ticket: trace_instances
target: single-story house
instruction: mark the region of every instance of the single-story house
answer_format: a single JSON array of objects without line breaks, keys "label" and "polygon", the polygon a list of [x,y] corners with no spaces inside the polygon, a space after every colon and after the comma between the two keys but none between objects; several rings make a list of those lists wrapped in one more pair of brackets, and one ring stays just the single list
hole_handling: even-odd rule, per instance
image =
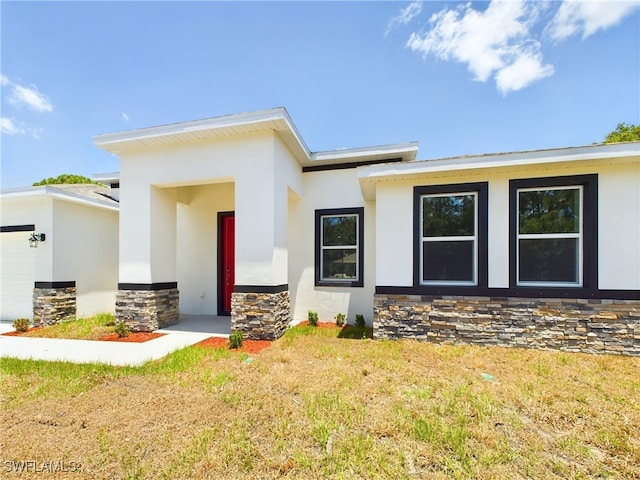
[{"label": "single-story house", "polygon": [[95,136],[95,145],[120,157],[120,225],[119,277],[115,315],[135,329],[150,330],[177,322],[179,314],[231,315],[232,329],[240,329],[249,337],[276,338],[291,324],[305,319],[309,310],[317,311],[321,320],[331,321],[337,313],[364,315],[377,338],[413,338],[431,341],[514,345],[640,354],[640,142],[636,142],[417,161],[418,144],[413,142],[382,146],[311,152],[285,109],[279,108]]},{"label": "single-story house", "polygon": [[109,189],[99,185],[52,185],[2,190],[0,194],[0,294],[0,319],[10,321],[19,318],[32,319],[36,325],[52,324],[64,319],[113,311],[118,280],[118,203]]}]

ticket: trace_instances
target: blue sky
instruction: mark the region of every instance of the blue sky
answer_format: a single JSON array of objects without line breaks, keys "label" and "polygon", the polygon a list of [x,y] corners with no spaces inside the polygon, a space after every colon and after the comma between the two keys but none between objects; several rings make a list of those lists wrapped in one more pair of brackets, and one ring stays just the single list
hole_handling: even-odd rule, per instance
[{"label": "blue sky", "polygon": [[45,177],[74,172],[85,176],[118,170],[118,158],[93,146],[94,135],[281,106],[285,106],[312,151],[420,141],[419,159],[580,145],[598,142],[620,122],[640,123],[640,2],[518,1],[497,2],[31,2],[1,1],[1,168],[3,188],[25,186]]}]

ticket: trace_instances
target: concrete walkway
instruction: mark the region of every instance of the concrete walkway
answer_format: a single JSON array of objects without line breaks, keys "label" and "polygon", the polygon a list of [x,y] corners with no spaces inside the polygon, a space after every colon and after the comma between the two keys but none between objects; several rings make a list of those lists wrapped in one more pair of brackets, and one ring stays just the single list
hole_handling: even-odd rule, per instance
[{"label": "concrete walkway", "polygon": [[[56,361],[66,361],[76,363],[102,363],[121,366],[128,365],[133,366],[140,365],[148,361],[161,358],[174,351],[199,342],[213,336],[228,337],[230,330],[230,322],[228,317],[198,316],[185,316],[180,316],[180,323],[171,327],[159,330],[164,336],[142,343],[106,342],[87,340],[77,340],[0,336],[0,357]],[[14,330],[10,324],[2,323],[0,327],[0,334]]]}]

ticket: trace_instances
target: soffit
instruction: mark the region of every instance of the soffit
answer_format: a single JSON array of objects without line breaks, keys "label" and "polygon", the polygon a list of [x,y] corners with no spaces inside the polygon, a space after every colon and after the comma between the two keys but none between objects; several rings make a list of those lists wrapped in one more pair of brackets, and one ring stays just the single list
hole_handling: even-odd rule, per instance
[{"label": "soffit", "polygon": [[381,146],[317,152],[310,152],[288,113],[283,107],[272,109],[231,115],[115,133],[94,136],[94,143],[99,147],[117,155],[127,152],[167,147],[172,145],[207,141],[272,131],[277,135],[302,166],[315,166],[388,160],[400,158],[404,161],[415,160],[418,148],[417,142]]}]

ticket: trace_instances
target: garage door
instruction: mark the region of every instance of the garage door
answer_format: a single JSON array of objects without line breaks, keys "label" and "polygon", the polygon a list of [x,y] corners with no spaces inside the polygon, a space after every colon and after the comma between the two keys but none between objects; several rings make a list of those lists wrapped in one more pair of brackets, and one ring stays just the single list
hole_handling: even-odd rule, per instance
[{"label": "garage door", "polygon": [[31,232],[1,232],[0,237],[0,320],[12,320],[22,317],[31,319],[33,315],[32,300],[35,272],[35,259],[36,249],[29,247],[28,238]]}]

